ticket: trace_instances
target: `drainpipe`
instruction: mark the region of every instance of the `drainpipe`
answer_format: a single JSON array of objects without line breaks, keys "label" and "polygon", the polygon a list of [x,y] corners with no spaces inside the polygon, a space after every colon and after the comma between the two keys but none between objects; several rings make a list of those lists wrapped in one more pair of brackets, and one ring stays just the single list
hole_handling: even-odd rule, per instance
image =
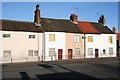
[{"label": "drainpipe", "polygon": [[38,59],[40,62],[39,50],[39,29],[37,27],[38,33]]},{"label": "drainpipe", "polygon": [[86,34],[84,34],[84,59],[86,55]]}]

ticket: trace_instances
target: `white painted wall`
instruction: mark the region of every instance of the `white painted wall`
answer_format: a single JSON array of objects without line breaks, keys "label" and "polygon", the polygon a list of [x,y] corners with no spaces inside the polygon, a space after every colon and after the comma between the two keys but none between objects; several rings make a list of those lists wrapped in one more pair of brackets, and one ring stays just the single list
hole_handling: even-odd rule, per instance
[{"label": "white painted wall", "polygon": [[[0,54],[1,54],[0,58],[4,59],[3,56],[3,51],[6,50],[11,50],[12,55],[11,57],[13,58],[13,62],[17,62],[29,60],[34,61],[34,60],[38,60],[38,57],[31,57],[33,58],[28,57],[28,50],[38,50],[38,33],[32,32],[25,32],[11,31],[3,31],[0,33],[0,37],[2,41],[2,50]],[[42,37],[42,33],[39,33],[39,55],[41,58],[40,54],[42,53],[42,39],[41,39]],[[4,39],[6,38],[2,38],[2,34],[11,34],[11,38],[7,39],[8,38]],[[29,39],[29,35],[31,34],[31,35],[35,35],[35,39]]]},{"label": "white painted wall", "polygon": [[[86,42],[85,40],[86,44],[85,42],[86,46],[86,58],[95,58],[95,49],[99,49],[99,57],[116,57],[116,34],[86,34]],[[93,48],[93,55],[92,56],[88,56],[88,48]],[[109,53],[109,47],[113,47],[113,55],[110,56]],[[87,39],[88,37],[89,36],[93,36],[93,42],[91,43],[90,41],[89,43]],[[113,38],[113,42],[111,45],[109,42],[109,36],[112,36]],[[106,51],[106,54],[103,54],[103,49],[107,50]]]},{"label": "white painted wall", "polygon": [[[65,32],[45,32],[45,61],[51,61],[51,57],[49,55],[49,48],[55,48],[55,53],[57,54],[56,57],[53,57],[53,60],[57,59],[58,61],[58,49],[63,49],[63,54],[62,58],[65,59]],[[49,34],[55,34],[55,42],[49,42]]]}]

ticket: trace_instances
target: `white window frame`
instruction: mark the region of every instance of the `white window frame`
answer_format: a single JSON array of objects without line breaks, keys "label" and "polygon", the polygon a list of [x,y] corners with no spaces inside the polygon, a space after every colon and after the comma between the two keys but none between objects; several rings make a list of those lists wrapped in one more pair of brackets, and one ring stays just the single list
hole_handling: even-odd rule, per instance
[{"label": "white window frame", "polygon": [[[88,48],[88,56],[93,56],[93,48]],[[91,50],[91,51],[90,52],[90,50]]]},{"label": "white window frame", "polygon": [[113,47],[109,47],[109,54],[112,55],[113,55]]},{"label": "white window frame", "polygon": [[11,58],[11,51],[9,50],[4,50],[3,53],[3,58]]},{"label": "white window frame", "polygon": [[80,42],[80,35],[76,35],[74,36],[75,38],[75,42]]},{"label": "white window frame", "polygon": [[49,56],[55,56],[55,48],[49,48]]},{"label": "white window frame", "polygon": [[6,34],[2,34],[2,38],[6,39],[11,38],[11,34],[5,33]]},{"label": "white window frame", "polygon": [[49,34],[48,37],[48,41],[51,42],[55,42],[56,38],[55,40],[56,35],[54,34]]},{"label": "white window frame", "polygon": [[80,53],[80,48],[76,48],[74,49],[75,53],[75,56],[80,57],[81,51]]},{"label": "white window frame", "polygon": [[38,50],[28,50],[28,55],[29,57],[38,56]]}]

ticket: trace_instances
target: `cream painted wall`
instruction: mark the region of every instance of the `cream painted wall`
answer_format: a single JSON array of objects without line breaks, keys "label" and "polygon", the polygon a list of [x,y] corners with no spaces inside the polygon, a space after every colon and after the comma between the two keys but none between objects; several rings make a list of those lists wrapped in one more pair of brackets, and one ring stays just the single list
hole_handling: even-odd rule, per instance
[{"label": "cream painted wall", "polygon": [[[23,58],[23,59],[27,57],[28,57],[28,50],[38,50],[38,33],[32,32],[25,32],[11,31],[2,31],[0,35],[1,35],[2,44],[2,48],[1,57],[0,58],[3,58],[3,51],[6,50],[10,50],[12,55],[11,57],[14,59],[16,59]],[[39,33],[39,57],[42,52],[42,33]],[[9,38],[4,39],[6,38],[2,38],[2,34],[9,34],[12,36],[8,39]],[[35,35],[35,39],[29,39],[29,35]],[[36,57],[34,58],[39,58],[37,57]]]},{"label": "cream painted wall", "polygon": [[[94,58],[95,56],[95,49],[99,49],[99,57],[116,57],[116,34],[86,34],[86,58]],[[93,55],[92,56],[88,56],[88,48],[93,48]],[[93,36],[93,42],[92,43],[87,41],[88,36]],[[113,55],[109,55],[109,47],[113,47]],[[112,36],[113,38],[113,42],[111,45],[109,42],[109,36]],[[103,54],[103,49],[107,50],[106,51],[106,54]]]},{"label": "cream painted wall", "polygon": [[[81,38],[85,35],[83,34],[78,34],[76,35],[80,35],[80,42],[75,42],[75,35],[77,34],[73,33],[66,33],[66,42],[65,47],[66,51],[65,49],[66,57],[67,60],[68,58],[68,49],[73,49],[73,58],[84,58],[84,39]],[[80,53],[81,51],[80,57],[76,57],[74,56],[75,52],[75,48],[80,48]]]},{"label": "cream painted wall", "polygon": [[[65,32],[45,32],[45,54],[46,58],[45,56],[45,61],[51,61],[51,57],[49,55],[49,48],[55,48],[56,57],[55,55],[53,58],[54,61],[55,59],[58,60],[58,49],[62,49],[63,50],[63,54],[62,59],[65,59]],[[55,34],[55,41],[54,42],[50,42],[49,39],[49,34]]]}]

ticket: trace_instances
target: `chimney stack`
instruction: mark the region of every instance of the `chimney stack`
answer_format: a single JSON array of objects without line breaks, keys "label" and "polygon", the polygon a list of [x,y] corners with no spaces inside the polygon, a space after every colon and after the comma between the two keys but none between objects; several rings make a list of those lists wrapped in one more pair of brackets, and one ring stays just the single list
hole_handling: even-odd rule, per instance
[{"label": "chimney stack", "polygon": [[100,23],[104,26],[106,26],[106,18],[105,20],[104,15],[101,15],[101,16],[98,21],[98,23]]},{"label": "chimney stack", "polygon": [[116,32],[116,27],[113,27],[112,30],[115,34]]},{"label": "chimney stack", "polygon": [[40,12],[39,5],[36,5],[36,9],[34,13],[35,13],[34,18],[34,22],[36,26],[36,27],[40,27],[41,25]]},{"label": "chimney stack", "polygon": [[78,24],[78,16],[75,14],[71,14],[70,19],[74,24]]}]

